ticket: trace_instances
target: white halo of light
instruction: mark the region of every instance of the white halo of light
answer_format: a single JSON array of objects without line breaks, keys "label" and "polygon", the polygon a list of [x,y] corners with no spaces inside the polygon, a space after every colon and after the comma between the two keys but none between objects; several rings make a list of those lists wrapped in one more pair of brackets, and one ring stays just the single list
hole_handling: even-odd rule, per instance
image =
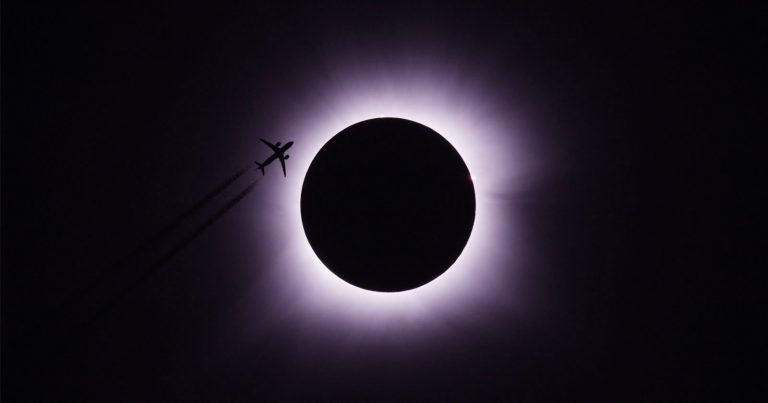
[{"label": "white halo of light", "polygon": [[[269,239],[260,243],[262,248],[270,251],[269,256],[262,259],[268,269],[267,282],[285,319],[311,331],[336,329],[361,341],[361,333],[375,339],[388,338],[406,341],[419,335],[426,327],[439,331],[445,318],[472,317],[492,304],[517,304],[515,284],[508,279],[518,276],[520,270],[514,220],[507,201],[499,199],[498,194],[515,194],[527,188],[539,163],[508,102],[502,102],[492,85],[484,85],[472,75],[457,75],[455,69],[440,68],[451,64],[432,60],[422,63],[387,64],[385,68],[365,68],[364,63],[358,62],[356,70],[346,67],[331,70],[322,84],[318,82],[303,94],[293,94],[297,104],[279,118],[277,138],[284,142],[295,141],[288,164],[288,178],[269,172],[261,187],[271,199],[265,213],[259,213],[259,234]],[[358,122],[377,117],[394,117],[406,119],[428,126],[450,142],[468,166],[475,187],[476,211],[474,226],[466,247],[455,263],[443,275],[416,289],[393,293],[378,292],[361,289],[342,280],[325,267],[313,251],[304,232],[300,209],[300,200],[303,182],[311,162],[322,146],[343,129]]]}]

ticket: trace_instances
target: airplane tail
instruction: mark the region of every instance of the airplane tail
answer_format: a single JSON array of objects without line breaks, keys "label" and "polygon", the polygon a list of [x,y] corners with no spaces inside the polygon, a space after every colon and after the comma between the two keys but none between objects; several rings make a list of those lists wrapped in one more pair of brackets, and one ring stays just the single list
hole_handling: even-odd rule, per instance
[{"label": "airplane tail", "polygon": [[264,167],[265,166],[259,163],[260,162],[255,162],[255,163],[258,167],[258,168],[262,173],[262,175],[265,175]]}]

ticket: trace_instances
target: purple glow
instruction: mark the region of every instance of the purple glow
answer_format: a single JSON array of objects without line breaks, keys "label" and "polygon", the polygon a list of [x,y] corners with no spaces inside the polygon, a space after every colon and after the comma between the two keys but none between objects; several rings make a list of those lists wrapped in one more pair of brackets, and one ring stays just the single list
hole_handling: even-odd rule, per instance
[{"label": "purple glow", "polygon": [[[400,62],[337,58],[324,74],[289,96],[296,101],[280,115],[274,117],[279,123],[275,139],[295,140],[286,180],[281,175],[267,175],[260,185],[267,205],[252,206],[253,226],[262,257],[257,258],[266,270],[268,290],[253,288],[253,296],[263,301],[266,292],[280,313],[271,326],[281,323],[301,333],[337,332],[359,343],[387,340],[406,343],[425,334],[440,332],[450,323],[472,321],[501,309],[521,310],[527,301],[518,279],[524,272],[514,217],[507,198],[499,199],[498,194],[516,196],[531,186],[543,162],[508,99],[515,94],[499,94],[493,83],[485,82],[484,70],[475,65],[457,65],[455,59],[436,56],[406,57]],[[338,278],[321,263],[311,248],[303,231],[299,202],[304,177],[312,160],[321,147],[337,133],[354,123],[375,117],[400,117],[426,125],[444,136],[459,152],[469,168],[476,192],[477,204],[474,229],[463,253],[449,270],[437,279],[419,288],[399,293],[380,293],[357,288]],[[260,148],[254,133],[253,150]]]}]

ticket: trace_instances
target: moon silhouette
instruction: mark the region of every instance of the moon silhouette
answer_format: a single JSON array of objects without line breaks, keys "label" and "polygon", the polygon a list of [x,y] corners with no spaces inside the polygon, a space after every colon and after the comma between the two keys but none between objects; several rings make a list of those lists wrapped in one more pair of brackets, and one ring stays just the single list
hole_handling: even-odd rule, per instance
[{"label": "moon silhouette", "polygon": [[311,163],[303,183],[301,195],[301,214],[304,230],[311,247],[325,266],[341,279],[352,285],[372,291],[395,292],[413,289],[428,283],[447,271],[461,254],[471,234],[475,217],[475,191],[468,168],[455,148],[437,132],[419,123],[400,118],[378,118],[359,122],[341,131],[322,147]]}]

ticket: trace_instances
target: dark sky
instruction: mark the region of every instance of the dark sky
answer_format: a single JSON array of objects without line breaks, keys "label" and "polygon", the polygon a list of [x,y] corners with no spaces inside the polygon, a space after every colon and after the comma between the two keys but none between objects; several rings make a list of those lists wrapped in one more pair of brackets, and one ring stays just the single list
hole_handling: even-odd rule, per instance
[{"label": "dark sky", "polygon": [[[743,373],[741,388],[725,388],[715,379],[741,372],[732,358],[750,349],[745,345],[723,348],[723,327],[735,317],[726,307],[727,270],[741,263],[722,264],[737,248],[726,227],[737,219],[721,200],[740,191],[733,181],[733,156],[742,149],[748,120],[765,112],[745,98],[766,66],[757,60],[767,47],[759,10],[623,6],[457,4],[413,1],[366,6],[338,3],[168,5],[101,2],[90,4],[34,4],[6,1],[2,13],[2,401],[494,400],[524,401],[581,400],[637,401],[723,399],[741,402],[756,392],[758,375]],[[266,319],[291,313],[263,294],[253,322],[258,338],[234,332],[232,307],[249,292],[268,289],[268,277],[241,269],[247,253],[271,254],[243,235],[244,203],[275,203],[257,184],[248,196],[212,221],[175,227],[182,241],[157,240],[152,236],[265,150],[252,141],[280,125],[275,120],[323,79],[322,62],[352,48],[386,56],[401,46],[415,43],[450,53],[486,67],[499,92],[512,91],[541,133],[537,141],[557,161],[531,192],[521,221],[536,274],[534,293],[541,302],[524,326],[510,314],[477,324],[459,323],[459,335],[385,352],[370,346],[336,355],[326,334],[296,336]],[[256,177],[251,171],[238,187],[221,196],[231,200]],[[270,237],[270,228],[262,228],[257,237]],[[204,213],[214,219],[220,205]]]}]

